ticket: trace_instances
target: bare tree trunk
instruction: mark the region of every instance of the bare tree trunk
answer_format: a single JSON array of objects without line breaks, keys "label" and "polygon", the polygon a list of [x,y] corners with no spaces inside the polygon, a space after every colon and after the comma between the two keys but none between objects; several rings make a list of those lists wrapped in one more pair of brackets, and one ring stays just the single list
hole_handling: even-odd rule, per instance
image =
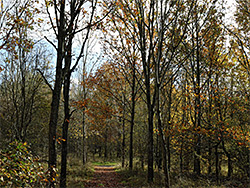
[{"label": "bare tree trunk", "polygon": [[180,157],[180,172],[182,176],[183,173],[183,136],[181,139],[181,144]]},{"label": "bare tree trunk", "polygon": [[[201,127],[201,107],[200,94],[201,96],[200,89],[200,75],[201,77],[200,70],[200,54],[199,31],[199,25],[197,16],[197,14],[195,18],[196,34],[196,74],[196,78],[195,85],[194,85],[196,97],[195,100],[195,128],[199,131]],[[194,173],[197,173],[195,174],[200,175],[201,171],[200,167],[200,163],[201,145],[201,138],[199,133],[196,133],[195,137],[196,141],[194,148],[195,153],[194,154]]]},{"label": "bare tree trunk", "polygon": [[209,145],[208,148],[209,146],[208,150],[209,148],[208,155],[208,174],[211,174],[212,172],[212,149],[211,144],[209,141]]},{"label": "bare tree trunk", "polygon": [[48,163],[49,173],[49,187],[55,187],[55,183],[56,173],[55,171],[57,159],[56,150],[56,140],[57,126],[58,116],[60,97],[61,93],[63,72],[62,69],[62,64],[64,57],[65,34],[64,25],[65,19],[64,21],[65,5],[66,4],[62,3],[60,5],[60,18],[59,22],[60,24],[58,28],[58,33],[57,40],[58,38],[57,53],[56,75],[56,76],[52,97],[51,109],[49,127],[49,159]]},{"label": "bare tree trunk", "polygon": [[60,183],[60,187],[62,188],[66,187],[67,165],[67,156],[68,152],[67,148],[68,138],[68,130],[70,119],[70,110],[69,101],[70,81],[71,73],[70,69],[72,60],[71,61],[72,43],[73,39],[73,35],[70,35],[67,47],[66,46],[67,53],[66,51],[64,74],[63,73],[64,79],[63,88],[64,108],[64,120],[62,130],[62,140],[61,167]]},{"label": "bare tree trunk", "polygon": [[165,177],[165,185],[166,187],[170,187],[170,178],[169,174],[168,159],[167,151],[166,142],[164,138],[164,136],[162,128],[161,121],[159,122],[161,123],[158,123],[160,135],[163,151],[163,169]]},{"label": "bare tree trunk", "polygon": [[132,73],[133,71],[132,75],[133,79],[132,77],[132,84],[131,88],[132,86],[131,97],[132,102],[131,107],[131,114],[130,131],[130,141],[129,158],[129,167],[131,171],[133,167],[133,133],[134,125],[135,109],[135,85],[136,77],[135,72],[136,74],[135,66],[135,62],[133,62],[132,69]]},{"label": "bare tree trunk", "polygon": [[83,165],[85,165],[87,161],[87,149],[86,136],[86,132],[85,117],[85,108],[83,108],[82,117],[82,124],[83,136],[82,140],[83,144],[82,150],[83,148],[82,155],[82,159]]},{"label": "bare tree trunk", "polygon": [[104,143],[104,160],[107,161],[108,154],[108,150],[107,146],[108,142],[107,144],[108,140],[108,132],[107,128],[105,128],[105,131],[104,140],[105,138]]},{"label": "bare tree trunk", "polygon": [[153,164],[154,159],[153,158],[154,147],[153,146],[153,108],[151,104],[148,104],[148,182],[151,183],[153,182],[154,175]]},{"label": "bare tree trunk", "polygon": [[125,116],[124,118],[125,114],[125,109],[123,109],[123,113],[122,128],[122,165],[123,169],[125,165]]},{"label": "bare tree trunk", "polygon": [[218,147],[218,143],[215,147],[215,151],[216,163],[216,182],[218,186],[220,182],[219,179],[220,168],[219,165],[219,158]]}]

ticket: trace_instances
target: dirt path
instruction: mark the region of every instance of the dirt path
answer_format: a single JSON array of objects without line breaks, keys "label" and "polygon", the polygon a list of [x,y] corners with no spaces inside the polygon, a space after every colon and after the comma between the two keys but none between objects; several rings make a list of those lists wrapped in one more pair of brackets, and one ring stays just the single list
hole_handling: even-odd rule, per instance
[{"label": "dirt path", "polygon": [[116,172],[115,173],[115,168],[111,166],[95,166],[95,173],[93,178],[87,182],[85,183],[85,187],[93,188],[96,187],[111,187],[115,188],[120,187],[124,187],[119,182],[119,178]]}]

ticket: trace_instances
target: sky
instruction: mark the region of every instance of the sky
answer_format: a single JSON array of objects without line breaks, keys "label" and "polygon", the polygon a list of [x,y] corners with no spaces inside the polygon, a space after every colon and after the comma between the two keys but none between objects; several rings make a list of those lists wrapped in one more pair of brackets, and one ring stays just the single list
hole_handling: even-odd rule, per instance
[{"label": "sky", "polygon": [[227,4],[229,7],[229,8],[227,12],[226,19],[230,19],[231,16],[232,18],[234,11],[235,13],[236,8],[235,4],[235,0],[227,0]]}]

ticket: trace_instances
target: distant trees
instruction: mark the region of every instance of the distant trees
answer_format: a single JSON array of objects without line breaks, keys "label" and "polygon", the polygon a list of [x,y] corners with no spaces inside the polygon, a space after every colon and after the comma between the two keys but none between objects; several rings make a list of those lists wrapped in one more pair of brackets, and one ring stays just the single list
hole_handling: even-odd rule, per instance
[{"label": "distant trees", "polygon": [[[1,20],[2,33],[4,37],[1,41],[5,41],[1,45],[1,57],[2,61],[0,66],[2,68],[0,84],[1,101],[2,105],[0,110],[2,115],[1,129],[6,133],[2,136],[9,141],[16,139],[23,142],[32,137],[37,133],[33,127],[36,121],[41,121],[41,125],[37,125],[42,129],[42,124],[43,120],[39,120],[38,112],[42,112],[38,109],[46,108],[46,105],[49,101],[42,97],[42,93],[47,91],[47,89],[43,81],[43,79],[38,70],[47,77],[50,64],[50,54],[46,48],[46,45],[33,39],[30,35],[38,21],[37,19],[33,17],[33,14],[39,13],[38,9],[34,8],[34,2],[24,1],[16,1],[15,3],[11,1],[2,5]],[[2,125],[6,125],[5,129]],[[37,143],[37,140],[32,140]]]},{"label": "distant trees", "polygon": [[[1,110],[3,119],[11,128],[11,135],[8,139],[12,140],[16,139],[25,142],[27,139],[27,134],[29,134],[29,130],[32,129],[31,125],[35,127],[34,122],[38,117],[38,112],[44,107],[46,111],[46,103],[43,107],[42,103],[49,102],[42,95],[42,93],[47,91],[48,89],[44,83],[40,73],[36,72],[38,68],[46,75],[46,70],[48,69],[49,65],[47,58],[48,58],[48,53],[43,49],[36,49],[36,46],[33,50],[27,53],[20,58],[14,59],[10,57],[16,57],[11,53],[8,54],[9,59],[3,67],[2,76],[0,87],[1,99],[2,106]],[[25,49],[20,49],[21,52]],[[40,57],[38,60],[38,56]]]},{"label": "distant trees", "polygon": [[[110,15],[109,24],[114,37],[106,42],[111,45],[111,49],[126,59],[128,65],[131,65],[130,72],[134,75],[139,72],[133,64],[139,64],[140,76],[132,78],[132,82],[138,80],[141,85],[141,90],[145,95],[148,112],[148,182],[153,182],[153,152],[154,144],[153,140],[154,118],[155,112],[158,116],[157,120],[159,128],[162,131],[160,105],[160,93],[162,88],[171,78],[167,78],[167,73],[171,71],[175,72],[178,68],[174,70],[175,64],[174,60],[178,59],[178,49],[182,39],[184,38],[188,22],[193,5],[193,1],[187,2],[172,2],[162,1],[158,2],[153,0],[151,1],[137,1],[133,2],[123,1],[116,1],[117,6],[114,12]],[[131,84],[132,88],[132,103],[135,96],[133,93],[135,92],[133,84]],[[166,184],[169,184],[168,170],[166,170]],[[165,139],[163,134],[160,135],[163,143]],[[165,169],[168,169],[168,165],[166,161]],[[183,62],[180,58],[180,64]],[[175,35],[179,32],[179,36]],[[132,108],[133,112],[136,108]],[[166,154],[164,159],[168,157]],[[134,114],[131,120],[132,121]]]}]

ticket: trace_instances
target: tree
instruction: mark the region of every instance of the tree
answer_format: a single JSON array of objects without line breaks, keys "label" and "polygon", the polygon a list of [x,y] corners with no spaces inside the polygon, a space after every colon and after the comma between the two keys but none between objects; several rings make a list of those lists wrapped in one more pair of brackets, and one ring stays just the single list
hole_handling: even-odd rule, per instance
[{"label": "tree", "polygon": [[[209,63],[213,63],[214,59],[211,58],[216,56],[211,54],[210,55],[211,59],[206,63],[206,53],[210,47],[205,45],[210,43],[214,44],[213,49],[215,46],[215,41],[217,42],[218,39],[223,40],[220,36],[221,29],[217,24],[222,23],[223,13],[223,2],[218,1],[210,2],[205,1],[203,2],[196,2],[192,14],[192,19],[190,20],[190,24],[188,28],[189,37],[183,42],[186,47],[191,54],[188,59],[190,63],[189,70],[190,70],[191,80],[190,80],[193,90],[193,96],[189,104],[193,106],[190,112],[190,118],[194,128],[194,166],[193,171],[198,175],[200,175],[201,171],[200,156],[202,156],[201,151],[202,145],[200,132],[203,126],[204,122],[202,122],[203,114],[203,105],[202,101],[203,93],[202,89],[209,79],[203,77],[204,71]],[[220,3],[222,3],[222,11],[218,10],[217,6],[220,6]],[[211,35],[215,37],[213,42],[211,39]],[[211,79],[212,72],[209,72],[210,76],[207,76]],[[187,40],[189,44],[186,43]]]},{"label": "tree", "polygon": [[[233,59],[237,59],[238,62],[245,71],[248,79],[247,88],[249,87],[250,81],[249,83],[250,78],[249,65],[250,65],[249,58],[249,39],[250,29],[249,25],[250,11],[250,4],[248,1],[244,0],[236,0],[236,11],[234,17],[236,18],[236,22],[238,27],[229,30],[233,37],[231,44],[233,55]],[[248,148],[248,171],[247,169],[249,180],[250,178],[250,151]],[[250,109],[249,106],[250,97],[249,96],[249,92],[244,88],[248,102],[247,107],[248,113]],[[248,118],[248,125],[250,120]]]},{"label": "tree", "polygon": [[[118,96],[115,96],[115,100],[119,99],[117,102],[121,104],[123,103],[124,109],[124,114],[126,109],[128,111],[130,118],[129,123],[130,121],[129,156],[129,167],[131,171],[133,167],[133,139],[135,120],[135,108],[138,97],[137,97],[140,92],[141,85],[142,75],[140,71],[140,66],[138,56],[138,50],[136,45],[133,41],[123,37],[125,34],[127,37],[131,37],[127,28],[123,28],[119,27],[118,22],[115,18],[117,11],[113,11],[109,16],[109,17],[106,21],[106,26],[104,36],[103,46],[105,46],[105,53],[110,59],[114,68],[122,71],[121,73],[125,80],[125,85],[129,86],[123,89],[124,93],[118,93]],[[128,97],[126,97],[126,93],[130,93]]]},{"label": "tree", "polygon": [[[34,18],[33,15],[39,13],[39,10],[33,7],[35,3],[27,1],[16,1],[16,4],[9,4],[8,12],[2,12],[2,16],[6,18],[5,23],[2,23],[2,27],[7,26],[2,30],[9,29],[4,39],[4,43],[2,44],[2,51],[4,51],[1,57],[3,61],[2,66],[4,69],[2,73],[1,86],[1,94],[3,98],[2,102],[6,102],[2,113],[6,114],[6,110],[10,110],[8,114],[4,118],[6,122],[9,122],[13,129],[11,139],[16,139],[22,142],[25,142],[27,138],[27,133],[33,123],[34,115],[36,112],[35,110],[38,106],[40,91],[43,87],[43,80],[37,71],[37,69],[46,74],[49,67],[49,57],[50,55],[43,45],[37,41],[36,41],[30,36],[34,29],[37,23],[37,19]],[[11,29],[7,27],[11,25]]]},{"label": "tree", "polygon": [[[126,54],[126,45],[135,45],[134,49],[138,50],[138,53],[132,52],[136,54],[143,71],[142,70],[143,91],[146,96],[146,101],[148,112],[148,182],[153,182],[153,130],[154,112],[158,110],[158,121],[160,124],[160,113],[156,106],[159,99],[160,91],[166,81],[166,74],[169,70],[173,61],[177,55],[178,47],[185,34],[185,29],[190,15],[190,11],[192,8],[192,1],[186,2],[150,1],[137,1],[133,2],[120,0],[121,1],[116,1],[116,10],[112,15],[111,19],[113,23],[112,30],[114,33],[118,31],[118,37],[122,38],[117,42],[125,41],[123,46],[122,44],[118,51],[125,57],[129,57],[131,62],[133,61],[133,56]],[[182,33],[178,37],[177,33]],[[120,33],[124,33],[126,35],[121,35]],[[169,38],[165,38],[165,36],[169,36]],[[188,13],[184,13],[185,10]],[[121,37],[127,37],[124,39]],[[152,80],[154,84],[152,85]]]},{"label": "tree", "polygon": [[[45,49],[41,49],[35,47],[35,48],[29,52],[25,52],[22,56],[16,59],[12,52],[9,52],[8,56],[10,59],[7,58],[6,63],[2,72],[1,84],[1,88],[2,104],[4,104],[2,110],[2,114],[6,114],[3,119],[8,122],[10,127],[12,127],[12,136],[9,138],[12,140],[16,139],[24,142],[29,139],[27,134],[34,124],[34,121],[37,117],[37,112],[40,105],[42,105],[38,103],[42,102],[41,97],[41,91],[47,89],[43,82],[43,78],[41,76],[37,71],[37,68],[45,74],[43,75],[48,75],[47,70],[49,66],[49,62],[47,59],[49,58],[48,53]],[[18,49],[19,52],[24,52],[25,48]],[[38,56],[40,57],[38,60]]]},{"label": "tree", "polygon": [[[96,0],[86,1],[88,0],[71,0],[67,2],[63,0],[55,1],[49,1],[45,0],[47,11],[50,21],[53,30],[57,40],[57,46],[47,39],[53,46],[57,52],[56,75],[53,91],[51,107],[49,139],[49,169],[51,176],[50,182],[51,186],[54,186],[55,174],[53,168],[57,167],[56,166],[56,151],[55,147],[56,137],[56,131],[57,125],[59,104],[62,85],[63,85],[64,109],[64,118],[62,140],[63,138],[62,147],[62,160],[60,184],[61,187],[66,187],[66,175],[67,153],[67,140],[68,128],[71,116],[74,111],[70,112],[69,102],[70,80],[72,73],[75,69],[81,60],[90,31],[93,26],[98,24],[103,18],[99,18],[96,14],[96,10],[98,5],[98,1]],[[74,40],[76,35],[81,32],[85,32],[85,37],[79,51],[73,66],[72,61]],[[50,11],[49,10],[50,5],[54,8],[55,22]],[[80,27],[79,23],[84,23]],[[86,5],[89,8],[85,8]]]}]

